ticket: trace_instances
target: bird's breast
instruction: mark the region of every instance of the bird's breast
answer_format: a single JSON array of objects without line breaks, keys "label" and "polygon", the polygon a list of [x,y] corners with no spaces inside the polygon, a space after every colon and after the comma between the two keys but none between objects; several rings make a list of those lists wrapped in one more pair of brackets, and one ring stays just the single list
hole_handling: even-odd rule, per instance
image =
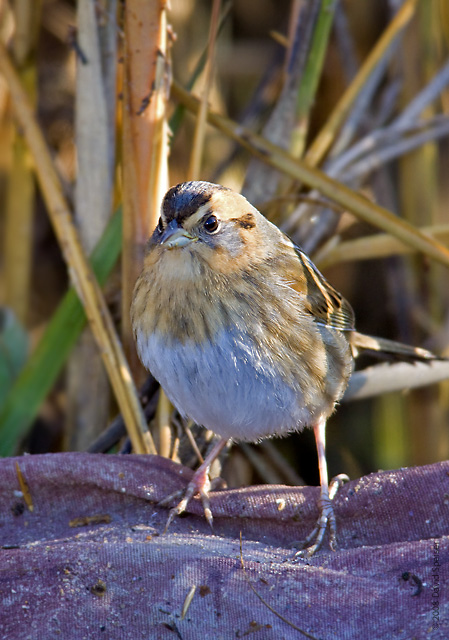
[{"label": "bird's breast", "polygon": [[161,384],[172,402],[182,414],[225,437],[252,441],[278,433],[284,433],[311,424],[323,414],[329,415],[345,388],[351,371],[352,361],[346,339],[342,332],[320,326],[303,311],[299,294],[267,274],[263,277],[256,271],[242,273],[234,278],[208,273],[203,264],[194,277],[175,278],[176,274],[154,269],[143,274],[136,285],[132,310],[132,318],[138,351],[143,363]]},{"label": "bird's breast", "polygon": [[298,386],[290,386],[283,378],[275,363],[245,337],[226,329],[216,334],[214,341],[199,343],[190,342],[184,343],[168,342],[163,334],[156,332],[149,336],[140,332],[136,332],[137,345],[141,358],[161,385],[172,402],[183,415],[227,438],[250,441],[299,429],[310,423],[314,408],[305,404],[303,393]]}]

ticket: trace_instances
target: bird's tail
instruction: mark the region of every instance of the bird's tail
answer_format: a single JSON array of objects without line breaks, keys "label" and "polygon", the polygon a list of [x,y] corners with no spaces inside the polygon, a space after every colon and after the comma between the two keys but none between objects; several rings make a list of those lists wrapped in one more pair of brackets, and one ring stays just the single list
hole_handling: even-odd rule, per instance
[{"label": "bird's tail", "polygon": [[396,359],[408,361],[420,361],[439,360],[444,359],[423,348],[414,347],[386,339],[369,336],[354,331],[349,334],[348,338],[353,351],[354,357],[357,356],[360,350],[382,353],[391,356]]}]

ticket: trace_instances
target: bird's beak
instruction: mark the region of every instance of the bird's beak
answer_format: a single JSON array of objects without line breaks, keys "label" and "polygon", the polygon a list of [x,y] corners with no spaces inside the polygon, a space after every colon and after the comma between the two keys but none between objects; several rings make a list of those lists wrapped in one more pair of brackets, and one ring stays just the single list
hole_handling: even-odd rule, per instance
[{"label": "bird's beak", "polygon": [[176,220],[172,220],[164,231],[160,240],[160,243],[169,249],[181,248],[197,240],[198,238],[188,233],[185,229],[180,226]]}]

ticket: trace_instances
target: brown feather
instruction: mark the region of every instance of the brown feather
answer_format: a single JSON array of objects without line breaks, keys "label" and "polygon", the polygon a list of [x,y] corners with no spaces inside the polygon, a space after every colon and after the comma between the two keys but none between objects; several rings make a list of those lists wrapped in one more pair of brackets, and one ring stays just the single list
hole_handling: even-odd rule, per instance
[{"label": "brown feather", "polygon": [[426,349],[411,346],[387,339],[374,337],[359,333],[355,331],[347,337],[353,350],[354,356],[358,355],[359,350],[376,352],[391,355],[401,360],[420,361],[438,360],[442,359]]},{"label": "brown feather", "polygon": [[345,331],[354,331],[354,313],[351,306],[339,292],[330,285],[307,256],[298,248],[294,246],[298,262],[298,268],[304,274],[306,282],[306,294],[310,312],[314,317],[316,322],[324,325],[328,327]]}]

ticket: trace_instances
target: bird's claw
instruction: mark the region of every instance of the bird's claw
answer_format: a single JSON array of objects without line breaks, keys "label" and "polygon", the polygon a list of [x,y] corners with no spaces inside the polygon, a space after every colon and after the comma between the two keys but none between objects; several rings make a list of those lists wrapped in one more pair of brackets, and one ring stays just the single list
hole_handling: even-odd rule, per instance
[{"label": "bird's claw", "polygon": [[177,505],[171,508],[163,533],[165,534],[176,516],[178,516],[185,511],[191,499],[198,493],[202,502],[205,518],[213,531],[213,516],[210,506],[209,493],[211,486],[208,473],[200,468],[195,473],[186,488],[177,491],[162,499],[157,506],[167,506],[182,495],[182,498]]},{"label": "bird's claw", "polygon": [[329,545],[332,551],[337,551],[337,531],[336,520],[332,502],[338,490],[345,482],[349,481],[349,477],[345,474],[339,474],[330,481],[328,495],[321,495],[319,501],[320,516],[315,527],[312,532],[303,543],[303,548],[298,551],[294,554],[294,559],[309,559],[321,548],[327,528],[329,531]]}]

